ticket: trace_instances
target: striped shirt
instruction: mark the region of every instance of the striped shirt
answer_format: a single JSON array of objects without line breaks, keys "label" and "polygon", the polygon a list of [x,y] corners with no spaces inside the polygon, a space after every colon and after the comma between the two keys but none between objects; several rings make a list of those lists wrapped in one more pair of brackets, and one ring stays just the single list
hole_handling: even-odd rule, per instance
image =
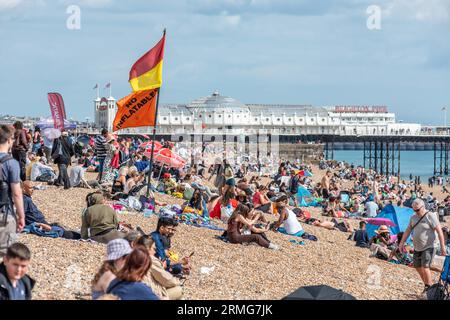
[{"label": "striped shirt", "polygon": [[105,159],[107,155],[107,143],[106,138],[101,135],[100,135],[96,137],[95,144],[95,154],[98,160],[99,159]]}]

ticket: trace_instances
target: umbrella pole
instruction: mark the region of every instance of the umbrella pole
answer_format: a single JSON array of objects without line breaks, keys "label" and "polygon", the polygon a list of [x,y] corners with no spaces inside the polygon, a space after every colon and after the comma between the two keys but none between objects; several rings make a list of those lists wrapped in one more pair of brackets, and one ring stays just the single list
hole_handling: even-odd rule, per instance
[{"label": "umbrella pole", "polygon": [[148,177],[147,190],[147,195],[146,193],[147,198],[150,196],[151,178],[153,174],[154,151],[155,146],[156,132],[157,118],[158,114],[159,102],[160,92],[160,88],[158,88],[157,94],[157,98],[155,114],[155,124],[153,128],[153,134],[152,145],[150,162],[149,167]]}]

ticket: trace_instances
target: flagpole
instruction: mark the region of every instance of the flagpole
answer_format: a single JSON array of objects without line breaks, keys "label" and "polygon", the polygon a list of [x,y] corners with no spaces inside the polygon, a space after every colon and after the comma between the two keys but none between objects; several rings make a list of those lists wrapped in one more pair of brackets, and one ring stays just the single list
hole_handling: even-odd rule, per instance
[{"label": "flagpole", "polygon": [[[151,156],[150,160],[148,177],[147,192],[147,198],[150,196],[151,178],[153,174],[154,151],[155,145],[156,134],[156,130],[158,115],[159,104],[160,90],[162,88],[158,88],[157,93],[157,97],[155,115],[155,124],[153,128],[152,145],[151,152]],[[163,38],[166,34],[166,29],[164,29],[163,34]]]},{"label": "flagpole", "polygon": [[157,97],[155,115],[155,124],[153,128],[152,144],[150,161],[149,168],[148,178],[147,191],[147,198],[149,197],[150,193],[151,182],[151,178],[153,174],[154,153],[156,134],[156,130],[158,113],[159,105],[160,88],[158,88],[157,93]]}]

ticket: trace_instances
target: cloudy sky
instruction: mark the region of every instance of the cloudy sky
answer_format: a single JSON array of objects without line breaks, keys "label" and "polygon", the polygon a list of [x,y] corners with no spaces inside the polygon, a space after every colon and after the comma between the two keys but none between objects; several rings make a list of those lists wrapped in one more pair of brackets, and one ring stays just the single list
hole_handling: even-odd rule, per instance
[{"label": "cloudy sky", "polygon": [[[129,94],[128,73],[131,65],[160,39],[163,27],[168,29],[161,103],[184,103],[209,94],[217,89],[224,95],[231,96],[245,103],[273,103],[327,105],[386,105],[397,114],[398,120],[428,124],[443,124],[442,106],[450,105],[450,0],[218,0],[0,0],[0,114],[50,116],[46,93],[55,91],[63,94],[69,116],[80,120],[93,116],[94,85],[98,83],[102,89],[107,82],[112,81],[114,97],[119,98]],[[367,7],[376,4],[382,9],[380,30],[368,30],[367,25]],[[81,30],[68,30],[67,7],[77,4],[81,10]]]}]

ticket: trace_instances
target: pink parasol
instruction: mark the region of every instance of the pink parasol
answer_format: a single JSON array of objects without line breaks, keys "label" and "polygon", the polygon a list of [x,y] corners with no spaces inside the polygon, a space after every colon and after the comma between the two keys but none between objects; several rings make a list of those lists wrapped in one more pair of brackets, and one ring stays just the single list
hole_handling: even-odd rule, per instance
[{"label": "pink parasol", "polygon": [[185,166],[186,164],[186,160],[185,160],[180,156],[171,150],[166,148],[162,148],[154,157],[155,161],[173,168],[181,168]]},{"label": "pink parasol", "polygon": [[394,227],[396,226],[394,222],[391,220],[387,218],[369,218],[371,219],[367,219],[367,221],[369,224],[378,226],[385,225],[389,227]]},{"label": "pink parasol", "polygon": [[[148,148],[149,152],[151,152],[151,151],[153,140],[152,142],[151,140],[141,144],[140,147],[141,148],[146,150],[146,152]],[[158,151],[162,149],[163,147],[161,143],[157,141],[155,141],[154,144],[154,150],[158,150]]]}]

